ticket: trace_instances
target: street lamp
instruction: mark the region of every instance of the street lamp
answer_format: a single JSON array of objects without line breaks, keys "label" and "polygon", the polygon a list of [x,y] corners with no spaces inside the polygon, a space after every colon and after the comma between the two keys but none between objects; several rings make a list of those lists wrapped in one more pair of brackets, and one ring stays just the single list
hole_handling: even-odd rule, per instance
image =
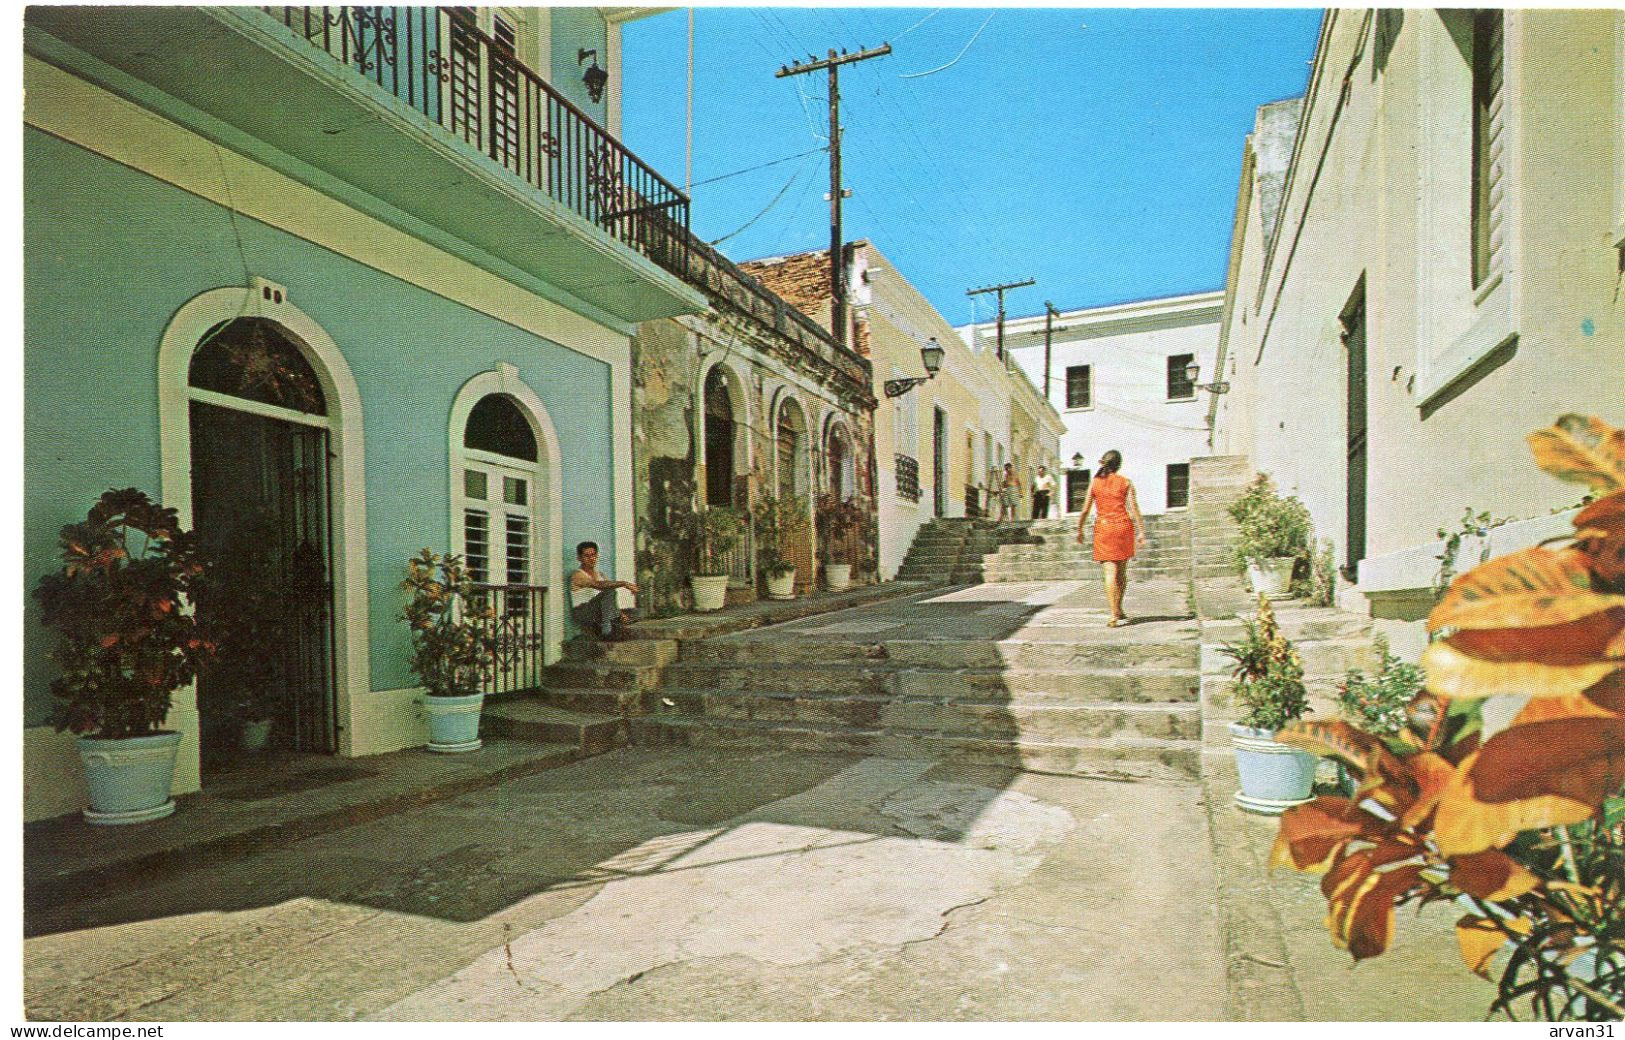
[{"label": "street lamp", "polygon": [[1231,385],[1226,381],[1219,381],[1209,384],[1202,384],[1198,383],[1200,369],[1198,363],[1192,362],[1186,366],[1184,371],[1188,382],[1193,384],[1194,389],[1204,390],[1215,394],[1222,394],[1229,391]]},{"label": "street lamp", "polygon": [[589,57],[593,59],[592,64],[585,71],[582,78],[590,99],[594,103],[600,102],[608,79],[608,73],[597,65],[597,49],[578,48],[578,66],[586,63]]},{"label": "street lamp", "polygon": [[1075,453],[1071,460],[1072,470],[1081,470],[1085,468],[1085,460],[1081,453]]},{"label": "street lamp", "polygon": [[916,386],[922,385],[934,377],[941,369],[946,351],[941,347],[936,338],[932,336],[925,347],[921,347],[921,359],[928,376],[889,380],[884,383],[884,393],[889,398],[900,397]]}]

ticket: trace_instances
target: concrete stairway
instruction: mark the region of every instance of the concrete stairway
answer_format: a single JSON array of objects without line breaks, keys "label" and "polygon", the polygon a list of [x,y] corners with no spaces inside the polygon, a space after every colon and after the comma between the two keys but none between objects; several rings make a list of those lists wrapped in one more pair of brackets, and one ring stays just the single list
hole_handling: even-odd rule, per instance
[{"label": "concrete stairway", "polygon": [[542,688],[512,699],[488,699],[481,717],[482,736],[490,737],[563,743],[587,754],[597,754],[629,743],[629,717],[641,710],[643,692],[657,683],[661,667],[677,658],[677,640],[640,639],[602,645],[600,655],[588,655],[589,644],[566,644],[566,658],[544,670]]},{"label": "concrete stairway", "polygon": [[961,518],[937,518],[929,521],[919,529],[897,576],[899,581],[921,581],[933,584],[961,584],[983,581],[980,563],[983,556],[997,548],[997,524],[991,521]]},{"label": "concrete stairway", "polygon": [[877,643],[720,638],[684,645],[681,659],[666,668],[661,685],[644,695],[645,714],[632,720],[635,741],[718,747],[770,747],[908,757],[927,757],[1069,775],[1185,783],[1199,774],[1201,729],[1197,637],[1194,622],[1146,625],[1143,632],[1126,638],[1120,630],[1055,627],[989,640],[905,639]]},{"label": "concrete stairway", "polygon": [[[1076,519],[1061,518],[1000,525],[997,550],[980,561],[984,581],[1028,581],[1093,579],[1100,573],[1092,553],[1094,518],[1086,525],[1083,544],[1078,544]],[[1131,578],[1188,578],[1190,571],[1187,519],[1183,513],[1145,516],[1148,545],[1138,551],[1130,567]]]}]

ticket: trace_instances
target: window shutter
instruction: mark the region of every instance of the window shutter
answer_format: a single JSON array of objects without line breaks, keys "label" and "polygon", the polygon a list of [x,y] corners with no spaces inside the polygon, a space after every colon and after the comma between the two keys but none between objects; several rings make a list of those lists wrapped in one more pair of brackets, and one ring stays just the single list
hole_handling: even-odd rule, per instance
[{"label": "window shutter", "polygon": [[1504,14],[1499,9],[1475,13],[1473,30],[1473,271],[1475,288],[1500,270],[1504,238],[1505,198],[1504,172]]}]

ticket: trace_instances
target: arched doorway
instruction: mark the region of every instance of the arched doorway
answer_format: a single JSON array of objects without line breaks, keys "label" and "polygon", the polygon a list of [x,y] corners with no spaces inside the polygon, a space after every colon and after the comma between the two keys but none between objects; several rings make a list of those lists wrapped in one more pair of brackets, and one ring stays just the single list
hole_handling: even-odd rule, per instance
[{"label": "arched doorway", "polygon": [[[780,403],[776,428],[776,489],[779,499],[796,503],[804,512],[810,514],[811,500],[811,468],[809,428],[806,414],[795,397],[785,396]],[[782,550],[786,560],[795,567],[800,582],[809,583],[816,579],[813,555],[813,533],[810,515],[800,531],[788,535]]]},{"label": "arched doorway", "polygon": [[719,365],[712,367],[705,380],[703,394],[704,425],[705,501],[708,506],[729,507],[734,505],[734,477],[737,461],[735,454],[736,424],[731,394],[724,368]]},{"label": "arched doorway", "polygon": [[308,350],[286,327],[264,317],[240,317],[217,324],[202,337],[191,354],[187,372],[192,524],[210,568],[197,598],[198,619],[218,634],[221,649],[197,683],[202,765],[206,772],[235,760],[243,725],[269,720],[272,744],[295,751],[337,752],[339,724],[334,655],[329,401]]},{"label": "arched doorway", "polygon": [[807,424],[805,415],[798,401],[792,397],[786,397],[780,404],[776,436],[777,460],[777,494],[783,498],[805,498],[809,484],[808,475]]}]

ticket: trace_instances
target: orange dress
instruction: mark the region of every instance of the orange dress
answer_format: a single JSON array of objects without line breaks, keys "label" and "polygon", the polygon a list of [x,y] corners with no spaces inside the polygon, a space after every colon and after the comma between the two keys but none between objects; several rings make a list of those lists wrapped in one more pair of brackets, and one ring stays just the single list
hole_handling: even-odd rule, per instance
[{"label": "orange dress", "polygon": [[1134,524],[1126,509],[1126,501],[1130,486],[1129,481],[1118,473],[1094,479],[1092,488],[1097,511],[1093,540],[1093,559],[1098,562],[1119,562],[1131,559],[1134,554]]}]

